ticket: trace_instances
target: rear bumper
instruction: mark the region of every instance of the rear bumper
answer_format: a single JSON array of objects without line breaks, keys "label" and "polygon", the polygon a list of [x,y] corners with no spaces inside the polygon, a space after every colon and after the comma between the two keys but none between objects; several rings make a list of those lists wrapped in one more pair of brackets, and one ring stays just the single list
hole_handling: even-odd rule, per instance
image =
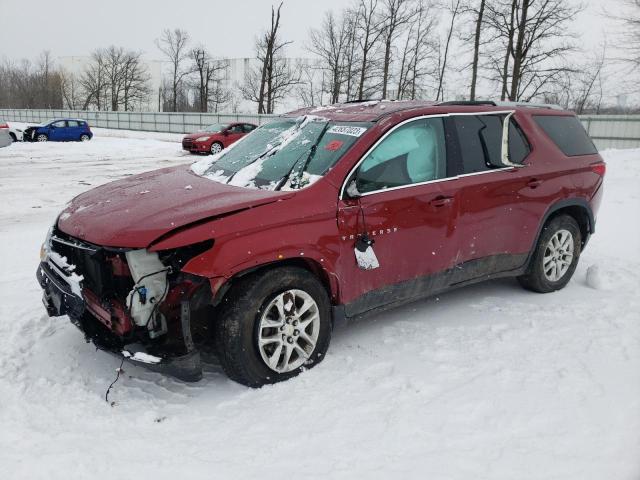
[{"label": "rear bumper", "polygon": [[[199,352],[190,345],[186,354],[178,356],[158,355],[150,354],[142,343],[133,336],[123,337],[116,335],[108,329],[87,311],[85,300],[74,293],[69,285],[47,263],[42,262],[37,269],[36,276],[43,291],[43,296],[42,300],[49,316],[54,317],[66,315],[70,318],[71,322],[83,332],[87,341],[93,343],[97,348],[112,354],[129,362],[189,382],[199,381],[202,377],[202,369]],[[182,332],[186,338],[190,338],[190,332]],[[188,322],[182,324],[188,329]]]}]

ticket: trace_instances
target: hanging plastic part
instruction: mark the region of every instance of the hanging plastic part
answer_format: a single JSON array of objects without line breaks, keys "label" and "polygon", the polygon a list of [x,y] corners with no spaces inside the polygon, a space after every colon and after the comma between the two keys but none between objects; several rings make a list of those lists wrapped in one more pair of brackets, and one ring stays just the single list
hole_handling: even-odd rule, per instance
[{"label": "hanging plastic part", "polygon": [[355,255],[359,268],[366,270],[373,270],[379,268],[379,262],[373,248],[375,241],[371,239],[366,233],[357,239],[354,249]]}]

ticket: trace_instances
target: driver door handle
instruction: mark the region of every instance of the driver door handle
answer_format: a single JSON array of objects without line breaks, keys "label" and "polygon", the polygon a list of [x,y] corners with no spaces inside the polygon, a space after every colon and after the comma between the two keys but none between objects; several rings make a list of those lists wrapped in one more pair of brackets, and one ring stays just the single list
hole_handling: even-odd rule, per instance
[{"label": "driver door handle", "polygon": [[527,183],[527,185],[528,187],[534,189],[542,185],[543,181],[538,179],[534,179],[536,178],[532,179]]},{"label": "driver door handle", "polygon": [[448,205],[452,203],[453,199],[453,197],[438,196],[430,201],[429,202],[430,205],[437,208],[443,207]]}]

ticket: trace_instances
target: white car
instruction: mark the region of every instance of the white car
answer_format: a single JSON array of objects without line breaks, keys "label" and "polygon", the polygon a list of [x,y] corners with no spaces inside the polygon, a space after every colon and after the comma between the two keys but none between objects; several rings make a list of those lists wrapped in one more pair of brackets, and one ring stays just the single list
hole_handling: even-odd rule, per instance
[{"label": "white car", "polygon": [[19,141],[23,141],[23,131],[22,129],[10,126],[7,122],[0,121],[0,129],[8,131],[9,135],[11,138],[13,142]]}]

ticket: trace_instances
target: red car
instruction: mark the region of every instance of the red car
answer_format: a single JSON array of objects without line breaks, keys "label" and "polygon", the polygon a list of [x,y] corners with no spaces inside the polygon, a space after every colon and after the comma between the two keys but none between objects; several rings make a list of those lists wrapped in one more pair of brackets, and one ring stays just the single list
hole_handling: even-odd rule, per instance
[{"label": "red car", "polygon": [[229,124],[213,124],[206,127],[202,131],[187,135],[182,139],[182,148],[193,153],[217,154],[238,140],[254,130],[257,126],[250,123],[233,123]]},{"label": "red car", "polygon": [[50,316],[68,315],[98,346],[189,380],[201,378],[199,347],[213,341],[223,369],[233,380],[254,387],[287,379],[320,362],[327,352],[333,324],[452,289],[499,277],[513,277],[530,290],[547,293],[563,288],[571,279],[581,253],[595,229],[595,219],[602,196],[605,164],[575,114],[546,106],[476,102],[472,103],[382,102],[299,110],[261,127],[241,143],[215,159],[134,176],[102,186],[76,197],[57,219],[44,244],[37,276],[44,291],[44,302]]}]

